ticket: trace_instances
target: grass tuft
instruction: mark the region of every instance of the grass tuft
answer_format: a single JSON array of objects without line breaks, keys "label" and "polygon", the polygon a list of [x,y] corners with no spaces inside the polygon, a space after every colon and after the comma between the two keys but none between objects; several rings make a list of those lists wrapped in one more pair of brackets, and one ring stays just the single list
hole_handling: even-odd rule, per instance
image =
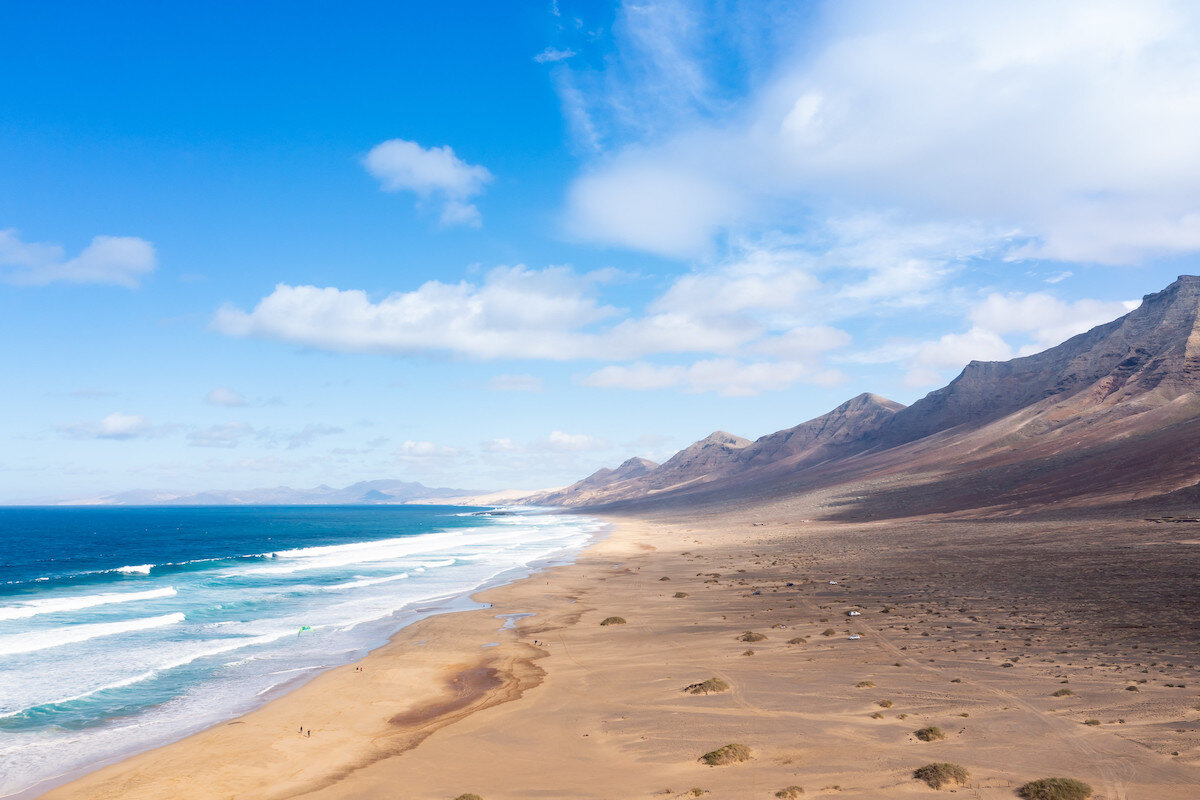
[{"label": "grass tuft", "polygon": [[1074,692],[1072,690],[1065,688],[1056,691],[1051,695],[1054,697],[1058,697],[1073,696]]},{"label": "grass tuft", "polygon": [[689,594],[685,592],[679,591],[674,594],[673,597],[679,599],[685,598],[689,596]]},{"label": "grass tuft", "polygon": [[751,756],[751,750],[742,744],[732,743],[707,753],[700,757],[699,761],[712,766],[718,766],[739,763],[749,760]]},{"label": "grass tuft", "polygon": [[763,641],[767,638],[765,635],[752,631],[746,631],[738,637],[738,641],[749,642],[758,642]]},{"label": "grass tuft", "polygon": [[1087,784],[1071,778],[1044,778],[1027,783],[1017,789],[1017,794],[1025,800],[1085,800],[1092,796],[1093,789]]},{"label": "grass tuft", "polygon": [[455,800],[484,800],[480,795],[472,793],[465,793],[455,798]]},{"label": "grass tuft", "polygon": [[872,681],[866,680],[859,682],[855,684],[855,688],[873,688],[876,686]]},{"label": "grass tuft", "polygon": [[721,693],[729,690],[729,685],[724,681],[717,677],[713,677],[702,682],[689,685],[683,688],[684,693],[699,694]]},{"label": "grass tuft", "polygon": [[928,726],[914,731],[914,735],[920,740],[926,742],[941,740],[946,738],[941,729],[935,726]]},{"label": "grass tuft", "polygon": [[797,645],[804,644],[808,641],[803,637],[795,637],[789,640],[788,640],[787,644],[792,645]]},{"label": "grass tuft", "polygon": [[958,764],[943,762],[926,764],[914,771],[913,778],[926,782],[932,789],[939,789],[946,785],[953,784],[962,785],[966,783],[969,776],[967,770]]},{"label": "grass tuft", "polygon": [[892,708],[894,705],[893,701],[889,699],[883,699],[876,702],[878,706],[885,709]]},{"label": "grass tuft", "polygon": [[774,796],[783,800],[796,800],[803,796],[804,792],[803,788],[798,786],[792,785],[794,786],[789,786],[774,793]]},{"label": "grass tuft", "polygon": [[827,628],[820,634],[827,637],[832,636],[836,634],[835,630],[831,628]]},{"label": "grass tuft", "polygon": [[611,616],[599,622],[601,626],[605,626],[626,624],[626,620],[622,617],[618,616]]}]

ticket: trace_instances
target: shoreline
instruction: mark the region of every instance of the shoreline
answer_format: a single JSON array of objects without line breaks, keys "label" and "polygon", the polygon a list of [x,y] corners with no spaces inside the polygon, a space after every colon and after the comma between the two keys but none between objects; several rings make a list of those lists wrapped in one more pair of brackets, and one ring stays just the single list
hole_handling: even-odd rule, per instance
[{"label": "shoreline", "polygon": [[[955,761],[969,767],[975,797],[1008,799],[1023,781],[1062,773],[1088,781],[1107,800],[1126,797],[1189,798],[1200,781],[1200,741],[1169,732],[1167,725],[1190,725],[1195,692],[1170,688],[1200,681],[1196,663],[1135,662],[1137,650],[1117,652],[1083,641],[1067,656],[1054,656],[1068,643],[1026,631],[1053,625],[1057,600],[1013,626],[1007,600],[941,599],[939,582],[911,589],[930,566],[922,548],[945,548],[946,523],[802,524],[742,516],[656,521],[605,518],[612,530],[567,563],[471,596],[488,608],[434,615],[408,626],[357,662],[332,669],[244,716],[93,772],[41,795],[52,800],[151,800],[407,798],[435,800],[472,792],[490,800],[549,798],[675,798],[696,788],[719,798],[764,797],[797,784],[811,797],[937,796],[912,780],[912,769],[930,761]],[[878,544],[881,532],[926,538],[911,569]],[[733,741],[750,747],[751,761],[727,767],[704,766],[698,756]],[[732,687],[727,692],[696,696],[681,689],[715,676]],[[924,725],[941,725],[947,741],[924,744],[911,734]],[[1069,675],[1073,698],[1051,696]],[[1042,534],[1036,524],[1013,522],[1015,532]],[[1151,673],[1138,695],[1120,690]],[[625,625],[599,625],[609,615],[627,618]],[[748,647],[745,630],[764,637]]]},{"label": "shoreline", "polygon": [[[490,604],[475,599],[479,594],[529,579],[546,570],[572,563],[581,554],[610,534],[612,523],[586,515],[573,515],[592,519],[601,523],[582,545],[565,554],[554,554],[504,571],[469,589],[415,602],[412,608],[398,610],[396,614],[412,615],[401,626],[376,643],[364,645],[357,655],[345,662],[303,669],[300,674],[271,686],[247,702],[247,706],[231,716],[214,718],[191,730],[186,730],[147,746],[136,746],[58,775],[46,778],[15,793],[0,796],[4,800],[34,800],[110,767],[116,767],[138,756],[179,745],[194,737],[225,725],[233,724],[298,691],[330,671],[356,667],[375,652],[390,645],[409,628],[435,617],[489,610]],[[531,509],[535,513],[558,513],[548,509]]]}]

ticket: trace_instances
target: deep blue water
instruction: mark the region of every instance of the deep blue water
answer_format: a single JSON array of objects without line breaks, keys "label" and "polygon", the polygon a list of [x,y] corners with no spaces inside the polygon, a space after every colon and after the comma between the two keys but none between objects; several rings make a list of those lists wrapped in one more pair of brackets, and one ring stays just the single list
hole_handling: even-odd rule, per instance
[{"label": "deep blue water", "polygon": [[573,554],[601,527],[588,518],[532,514],[494,515],[460,507],[358,506],[354,507],[52,508],[0,508],[0,797],[89,764],[169,740],[251,708],[275,688],[353,658],[428,611],[489,582],[522,574],[541,561]]}]

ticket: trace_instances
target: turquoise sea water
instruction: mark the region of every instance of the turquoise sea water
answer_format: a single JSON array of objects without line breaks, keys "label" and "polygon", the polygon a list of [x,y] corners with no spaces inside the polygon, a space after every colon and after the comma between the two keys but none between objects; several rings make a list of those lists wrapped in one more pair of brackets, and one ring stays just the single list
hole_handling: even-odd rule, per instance
[{"label": "turquoise sea water", "polygon": [[254,707],[282,686],[359,656],[405,624],[451,604],[477,587],[526,574],[539,563],[572,555],[602,528],[598,521],[574,516],[495,512],[457,507],[362,507],[180,508],[0,508],[0,798],[62,775],[181,736]]}]

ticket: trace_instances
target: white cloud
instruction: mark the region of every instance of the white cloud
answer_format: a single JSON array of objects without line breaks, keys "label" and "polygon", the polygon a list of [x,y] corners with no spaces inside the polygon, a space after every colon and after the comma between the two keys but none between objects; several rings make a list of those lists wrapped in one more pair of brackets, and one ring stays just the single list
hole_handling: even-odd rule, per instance
[{"label": "white cloud", "polygon": [[739,218],[745,211],[740,194],[704,171],[674,165],[664,160],[633,153],[579,178],[572,185],[567,200],[567,226],[570,233],[580,239],[618,244],[666,256],[684,258],[702,255],[708,247],[712,231]]},{"label": "white cloud", "polygon": [[136,237],[96,236],[75,258],[67,258],[63,247],[52,244],[22,242],[14,229],[0,230],[0,280],[17,285],[44,285],[55,282],[115,285],[135,289],[142,279],[157,267],[157,259],[153,244]]},{"label": "white cloud", "polygon": [[696,31],[705,27],[702,11],[680,3],[625,4],[621,18],[638,24],[617,25],[616,61],[603,80],[588,81],[584,71],[562,82],[594,131],[605,123],[627,142],[585,169],[567,195],[567,228],[581,238],[674,256],[702,253],[720,233],[752,227],[796,227],[796,221],[837,217],[840,209],[900,210],[907,218],[946,222],[984,222],[985,228],[1021,232],[1014,256],[1120,264],[1200,249],[1200,151],[1193,142],[1200,125],[1200,9],[1181,0],[1033,2],[902,2],[864,0],[828,4],[816,38],[793,35],[790,51],[777,54],[771,72],[750,73],[751,85],[732,98],[713,80],[737,53],[718,49]]},{"label": "white cloud", "polygon": [[545,49],[533,57],[533,60],[538,63],[553,63],[569,59],[577,54],[574,50],[568,49],[559,49],[548,45]]},{"label": "white cloud", "polygon": [[245,438],[256,433],[252,427],[244,423],[233,422],[212,426],[204,429],[188,432],[187,438],[189,445],[203,447],[234,448]]},{"label": "white cloud", "polygon": [[483,451],[490,453],[510,453],[521,452],[525,449],[519,444],[507,437],[490,439],[483,444]]},{"label": "white cloud", "polygon": [[869,355],[861,359],[864,363],[892,360],[907,363],[906,385],[913,387],[931,386],[943,381],[947,370],[959,370],[972,360],[996,361],[1039,352],[1059,344],[1071,337],[1122,316],[1138,306],[1138,301],[1101,301],[1088,299],[1066,302],[1045,293],[992,293],[971,307],[968,317],[973,326],[965,332],[946,334],[937,339],[906,346],[884,346],[874,359]]},{"label": "white cloud", "polygon": [[714,392],[723,396],[751,396],[762,392],[786,389],[799,382],[806,382],[822,386],[840,383],[845,379],[838,371],[826,369],[815,370],[806,364],[794,362],[743,362],[732,359],[712,359],[699,361],[689,365],[657,365],[639,361],[629,365],[612,365],[604,367],[585,377],[581,383],[592,387],[646,390],[677,388],[689,393]]},{"label": "white cloud", "polygon": [[273,442],[282,442],[289,449],[295,449],[311,445],[317,438],[344,433],[343,427],[315,424],[309,424],[298,430],[284,433],[269,431],[259,431],[261,436]]},{"label": "white cloud", "polygon": [[125,440],[155,436],[161,433],[163,429],[152,427],[146,418],[140,415],[113,412],[97,422],[83,422],[60,426],[59,430],[74,438],[85,438]]},{"label": "white cloud", "polygon": [[382,190],[390,192],[410,191],[423,199],[434,198],[442,204],[441,223],[446,226],[463,225],[478,227],[481,223],[479,211],[468,199],[482,193],[493,176],[484,166],[469,164],[458,157],[449,146],[425,148],[416,142],[399,139],[393,139],[378,144],[367,153],[363,163],[368,172],[380,181]]},{"label": "white cloud", "polygon": [[210,405],[236,407],[246,405],[246,400],[241,394],[231,389],[224,387],[218,387],[209,392],[205,398],[205,403]]},{"label": "white cloud", "polygon": [[1088,299],[1066,302],[1044,293],[1008,294],[991,293],[971,310],[970,317],[978,326],[1000,334],[1019,333],[1028,335],[1033,340],[1022,352],[1035,352],[1058,344],[1075,335],[1122,316],[1138,306],[1140,301],[1103,301]]},{"label": "white cloud", "polygon": [[488,382],[488,389],[492,391],[539,392],[543,390],[542,380],[532,375],[520,374],[518,375],[497,375]]},{"label": "white cloud", "polygon": [[534,448],[538,449],[556,452],[577,452],[608,449],[609,445],[604,441],[587,434],[569,434],[561,431],[555,430],[544,440],[535,443]]},{"label": "white cloud", "polygon": [[455,448],[440,446],[428,441],[414,441],[410,440],[402,443],[397,449],[394,454],[399,460],[419,462],[457,457],[461,454],[461,450]]},{"label": "white cloud", "polygon": [[589,292],[594,279],[563,268],[539,270],[517,267],[492,269],[481,284],[428,282],[411,292],[396,292],[375,303],[363,291],[280,284],[249,313],[228,305],[218,311],[212,327],[228,335],[272,338],[330,350],[410,353],[436,350],[479,359],[508,358],[568,359],[581,356],[595,346],[590,337],[577,332],[577,328],[613,315],[616,309],[599,305]]}]

